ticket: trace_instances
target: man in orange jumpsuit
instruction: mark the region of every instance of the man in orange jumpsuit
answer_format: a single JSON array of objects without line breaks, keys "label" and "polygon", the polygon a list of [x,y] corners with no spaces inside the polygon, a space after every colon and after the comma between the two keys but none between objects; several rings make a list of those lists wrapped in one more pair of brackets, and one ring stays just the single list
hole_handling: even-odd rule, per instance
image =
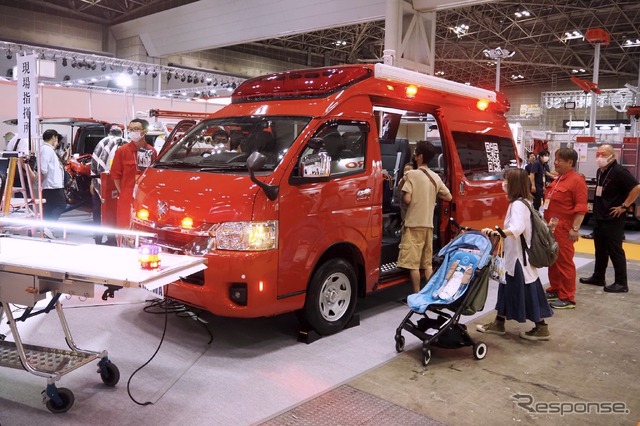
[{"label": "man in orange jumpsuit", "polygon": [[133,200],[133,190],[140,171],[149,166],[156,156],[155,151],[152,146],[147,143],[145,139],[149,124],[146,120],[140,119],[134,119],[129,123],[128,130],[128,137],[131,141],[118,149],[115,154],[111,167],[110,172],[119,195],[117,205],[117,227],[121,229],[128,229],[130,225],[131,215],[131,208]]},{"label": "man in orange jumpsuit", "polygon": [[556,151],[555,156],[554,166],[558,176],[547,188],[545,194],[545,202],[544,217],[548,221],[552,218],[557,218],[558,222],[554,230],[554,235],[559,247],[558,259],[548,270],[550,285],[546,294],[552,308],[559,309],[568,309],[575,308],[576,270],[573,259],[575,251],[574,244],[579,239],[579,229],[585,214],[587,213],[587,186],[584,177],[578,174],[574,168],[577,162],[578,156],[577,152],[571,148],[561,148]]}]

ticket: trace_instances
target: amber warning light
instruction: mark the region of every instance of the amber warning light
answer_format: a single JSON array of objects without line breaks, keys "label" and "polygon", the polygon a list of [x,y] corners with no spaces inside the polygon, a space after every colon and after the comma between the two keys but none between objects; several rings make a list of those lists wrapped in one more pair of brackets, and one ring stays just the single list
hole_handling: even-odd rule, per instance
[{"label": "amber warning light", "polygon": [[478,110],[483,111],[484,111],[488,108],[489,104],[489,101],[485,99],[479,99],[477,102],[477,106]]}]

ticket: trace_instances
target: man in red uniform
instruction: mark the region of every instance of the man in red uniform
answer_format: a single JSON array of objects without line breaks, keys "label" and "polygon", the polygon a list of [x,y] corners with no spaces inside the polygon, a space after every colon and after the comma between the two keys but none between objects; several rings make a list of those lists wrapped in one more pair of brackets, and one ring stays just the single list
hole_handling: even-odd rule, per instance
[{"label": "man in red uniform", "polygon": [[131,141],[116,151],[111,167],[110,173],[114,181],[115,186],[119,194],[117,206],[117,227],[121,229],[128,229],[130,225],[131,213],[131,208],[133,200],[133,190],[140,171],[149,166],[156,156],[155,151],[152,146],[147,143],[145,139],[149,124],[146,120],[140,119],[134,119],[129,123],[128,130],[128,137]]},{"label": "man in red uniform", "polygon": [[573,259],[575,251],[574,244],[579,239],[579,228],[587,211],[587,186],[584,177],[578,174],[574,168],[577,162],[578,156],[577,152],[571,148],[561,148],[556,151],[555,156],[554,166],[558,176],[547,188],[545,195],[545,202],[544,217],[548,221],[552,218],[557,218],[558,222],[554,230],[554,235],[559,247],[558,259],[548,270],[550,285],[546,294],[552,308],[559,309],[568,309],[575,308],[576,270]]}]

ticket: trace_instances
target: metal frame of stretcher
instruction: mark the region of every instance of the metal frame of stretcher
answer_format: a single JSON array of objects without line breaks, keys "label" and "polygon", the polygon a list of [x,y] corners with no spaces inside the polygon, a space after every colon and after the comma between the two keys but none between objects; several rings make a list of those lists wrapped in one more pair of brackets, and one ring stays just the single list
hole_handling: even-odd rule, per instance
[{"label": "metal frame of stretcher", "polygon": [[[115,291],[124,287],[143,288],[151,292],[180,278],[206,268],[204,258],[161,253],[161,268],[154,270],[144,270],[140,268],[137,249],[87,244],[76,245],[47,240],[0,236],[0,318],[6,314],[14,342],[0,340],[0,366],[21,369],[47,380],[43,401],[51,412],[60,413],[68,411],[74,403],[74,395],[69,389],[56,387],[55,382],[65,375],[99,358],[98,371],[105,386],[116,386],[120,376],[116,366],[109,360],[107,350],[93,351],[79,348],[74,342],[59,299],[62,294],[93,298],[96,284],[107,286],[102,298],[112,297]],[[55,309],[60,321],[69,350],[23,344],[16,323]],[[20,317],[15,318],[9,304],[25,305],[26,309]],[[44,308],[34,308],[37,302],[45,299],[47,293],[52,293],[52,298]]]}]

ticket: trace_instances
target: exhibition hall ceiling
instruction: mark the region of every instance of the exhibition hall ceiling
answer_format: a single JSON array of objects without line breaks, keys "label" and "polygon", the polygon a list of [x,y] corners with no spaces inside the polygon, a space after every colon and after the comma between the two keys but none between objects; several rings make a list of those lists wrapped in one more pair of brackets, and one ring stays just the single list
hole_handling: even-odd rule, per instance
[{"label": "exhibition hall ceiling", "polygon": [[[545,83],[553,87],[556,82],[575,76],[588,80],[593,78],[595,48],[584,36],[589,28],[603,28],[610,34],[610,44],[601,46],[599,78],[617,77],[624,81],[636,82],[640,71],[640,0],[537,0],[533,1],[499,1],[437,11],[435,72],[439,75],[452,80],[490,88],[495,84],[495,61],[490,60],[485,52],[499,47],[514,55],[501,61],[501,87]],[[384,20],[270,39],[225,48],[272,57],[286,52],[293,66],[321,63],[368,63],[380,61],[384,47]],[[8,6],[89,20],[106,25],[112,25],[192,3],[196,0],[23,0],[19,2],[0,0],[0,4]]]}]

